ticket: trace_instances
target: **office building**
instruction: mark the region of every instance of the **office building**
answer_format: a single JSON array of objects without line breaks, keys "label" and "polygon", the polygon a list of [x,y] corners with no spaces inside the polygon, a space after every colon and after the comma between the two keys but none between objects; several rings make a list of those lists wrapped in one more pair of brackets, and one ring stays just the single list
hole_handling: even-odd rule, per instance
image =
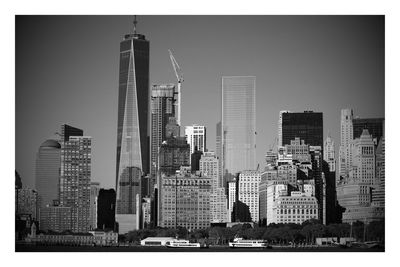
[{"label": "office building", "polygon": [[90,216],[89,220],[90,226],[89,224],[89,229],[93,230],[97,228],[97,211],[98,203],[97,205],[99,191],[100,189],[100,183],[98,182],[91,182],[90,187]]},{"label": "office building", "polygon": [[61,163],[61,147],[60,143],[55,140],[50,139],[42,143],[36,155],[35,185],[37,192],[38,190],[39,198],[38,203],[39,207],[45,207],[53,204],[53,200],[57,200],[59,192],[60,167]]},{"label": "office building", "polygon": [[224,222],[229,221],[230,216],[229,216],[227,204],[227,198],[225,190],[225,187],[223,187],[221,177],[219,171],[219,160],[214,152],[204,152],[200,160],[200,171],[202,176],[210,177],[211,181],[211,191],[210,202],[211,222]]},{"label": "office building", "polygon": [[324,148],[323,152],[324,154],[323,159],[328,163],[330,172],[336,172],[336,168],[335,149],[335,143],[333,139],[329,135],[326,139],[324,143]]},{"label": "office building", "polygon": [[184,137],[177,137],[171,136],[173,137],[168,137],[166,141],[161,144],[159,154],[159,165],[160,173],[163,173],[167,175],[173,175],[179,170],[181,166],[191,166],[189,161],[190,157],[190,146],[186,141]]},{"label": "office building", "polygon": [[282,146],[286,145],[290,145],[290,141],[295,139],[297,137],[304,141],[305,144],[312,146],[319,146],[323,147],[323,116],[322,112],[305,111],[303,112],[284,112],[280,114],[282,117],[282,122],[281,126],[277,126],[282,128]]},{"label": "office building", "polygon": [[200,170],[200,160],[202,156],[203,152],[199,150],[198,151],[196,146],[194,151],[190,156],[190,163],[192,172],[195,172]]},{"label": "office building", "polygon": [[236,189],[236,182],[234,179],[233,181],[229,181],[227,182],[228,190],[228,210],[229,214],[228,215],[230,219],[231,217],[231,215],[233,211],[233,207],[235,202],[236,202],[236,194],[237,196]]},{"label": "office building", "polygon": [[290,113],[290,111],[286,110],[284,110],[279,112],[278,129],[278,146],[283,146],[282,133],[282,119],[283,115],[281,114],[286,113]]},{"label": "office building", "polygon": [[16,189],[16,215],[31,215],[31,219],[33,220],[37,220],[38,218],[38,207],[39,209],[38,202],[38,195],[37,191],[29,188],[23,187],[24,188]]},{"label": "office building", "polygon": [[223,149],[222,156],[223,170],[224,180],[230,180],[238,172],[245,170],[252,170],[256,169],[256,158],[255,160],[256,149],[256,77],[252,76],[231,76],[229,77],[222,77],[222,145]]},{"label": "office building", "polygon": [[259,214],[261,215],[263,219],[266,218],[266,224],[268,225],[273,222],[277,221],[276,214],[277,214],[276,207],[276,201],[278,197],[283,196],[287,196],[289,191],[288,185],[286,184],[279,184],[279,182],[262,182],[262,190],[260,193],[262,196],[263,201],[262,202],[262,213]]},{"label": "office building", "polygon": [[100,189],[99,191],[97,205],[98,203],[97,211],[98,209],[97,216],[97,227],[98,229],[107,230],[111,230],[115,228],[115,210],[116,194],[114,189]]},{"label": "office building", "polygon": [[368,129],[364,129],[360,137],[353,140],[353,149],[352,156],[353,154],[352,163],[352,168],[350,172],[350,175],[354,180],[371,185],[376,185],[375,172],[375,147],[373,137],[369,133]]},{"label": "office building", "polygon": [[151,198],[143,198],[142,201],[142,229],[144,229],[150,226],[151,220]]},{"label": "office building", "polygon": [[198,151],[205,152],[206,150],[206,127],[200,125],[194,124],[190,126],[185,126],[185,136],[187,141],[190,146],[190,154],[194,153],[196,146]]},{"label": "office building", "polygon": [[353,139],[359,138],[361,136],[364,129],[367,129],[370,135],[372,135],[375,145],[377,145],[383,135],[384,127],[384,118],[353,118],[352,122],[353,126]]},{"label": "office building", "polygon": [[351,167],[351,149],[349,146],[353,139],[353,109],[341,109],[341,138],[339,150],[339,176],[336,181],[339,181],[341,176],[343,178],[347,177]]},{"label": "office building", "polygon": [[382,207],[385,207],[385,136],[382,136],[382,137],[379,142],[376,151],[376,185],[373,190],[372,193],[372,201],[374,205]]},{"label": "office building", "polygon": [[318,219],[318,203],[316,198],[312,196],[305,193],[293,191],[289,196],[278,196],[273,204],[271,220],[267,223],[282,223],[286,224],[291,223],[302,224],[304,221],[312,219]]},{"label": "office building", "polygon": [[39,227],[41,231],[48,231],[61,232],[73,229],[72,212],[73,207],[53,206],[47,206],[40,209]]},{"label": "office building", "polygon": [[325,175],[323,171],[323,154],[322,150],[320,146],[310,146],[310,150],[312,170],[312,177],[314,181],[315,189],[315,196],[318,202],[318,217],[322,224],[326,224],[326,182]]},{"label": "office building", "polygon": [[222,184],[223,187],[227,188],[226,180],[224,180],[222,167],[223,169],[222,156],[223,151],[222,144],[222,126],[221,122],[218,122],[216,125],[216,155],[218,159],[219,163],[219,174],[221,178]]},{"label": "office building", "polygon": [[[136,19],[134,25],[134,32],[125,36],[120,45],[119,93],[118,100],[117,147],[116,160],[116,196],[117,198],[116,219],[119,223],[120,235],[124,230],[128,231],[140,228],[137,219],[141,209],[136,209],[137,200],[137,195],[140,200],[140,180],[141,176],[149,173],[149,162],[150,158],[149,151],[150,146],[148,120],[149,121],[148,111],[149,99],[149,42],[144,35],[136,33]],[[118,205],[124,205],[119,208]],[[122,184],[124,188],[120,188]],[[129,194],[125,193],[129,190]]]},{"label": "office building", "polygon": [[158,85],[152,85],[151,90],[151,128],[150,141],[151,151],[150,149],[151,157],[151,164],[150,171],[151,169],[150,178],[151,176],[150,189],[151,195],[153,195],[154,185],[156,183],[158,152],[162,142],[166,140],[167,136],[166,131],[166,127],[169,121],[169,117],[175,117],[174,102],[175,84],[160,84]]},{"label": "office building", "polygon": [[211,219],[210,218],[210,205],[211,179],[207,177],[202,177],[196,176],[187,172],[182,172],[172,176],[168,176],[164,175],[161,180],[161,200],[159,220],[160,220],[160,226],[169,228],[184,227],[190,230],[201,229],[205,229],[209,227]]},{"label": "office building", "polygon": [[259,220],[259,186],[261,178],[261,173],[258,171],[252,171],[244,171],[240,173],[239,177],[238,200],[242,202],[248,206],[251,214],[252,221],[257,223]]},{"label": "office building", "polygon": [[72,232],[86,232],[89,230],[90,222],[90,194],[91,172],[91,137],[87,136],[69,136],[68,140],[64,139],[61,144],[61,161],[60,184],[60,206],[65,207],[71,207],[72,219]]}]

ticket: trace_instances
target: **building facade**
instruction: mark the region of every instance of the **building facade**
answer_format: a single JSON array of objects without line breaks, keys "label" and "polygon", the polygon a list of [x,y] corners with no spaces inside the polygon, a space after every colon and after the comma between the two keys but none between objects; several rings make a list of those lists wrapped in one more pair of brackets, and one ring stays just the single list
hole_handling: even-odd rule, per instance
[{"label": "building facade", "polygon": [[259,220],[259,186],[261,179],[261,173],[258,171],[242,171],[239,176],[238,200],[249,206],[250,213],[251,215],[252,221],[257,223]]},{"label": "building facade", "polygon": [[91,172],[91,137],[87,136],[69,136],[68,140],[62,142],[61,147],[61,161],[60,184],[59,191],[60,189],[60,206],[65,207],[71,207],[72,219],[72,232],[87,232],[90,228],[90,194]]},{"label": "building facade", "polygon": [[38,203],[39,207],[45,207],[53,204],[53,200],[58,200],[59,196],[60,166],[61,168],[61,146],[59,142],[55,140],[47,140],[42,143],[36,155],[35,185],[37,191],[39,195],[39,199]]},{"label": "building facade", "polygon": [[175,85],[173,84],[160,84],[158,85],[152,85],[151,92],[151,130],[150,141],[151,151],[150,149],[151,157],[151,168],[150,166],[151,174],[150,191],[153,195],[154,185],[156,183],[158,152],[162,142],[166,140],[167,136],[166,131],[166,127],[169,121],[169,118],[175,116],[174,104],[175,100],[174,101]]},{"label": "building facade", "polygon": [[196,146],[198,151],[206,152],[206,127],[200,125],[194,124],[190,126],[185,126],[185,136],[187,141],[190,146],[190,154],[193,154]]},{"label": "building facade", "polygon": [[323,116],[322,112],[305,111],[303,112],[285,112],[281,113],[282,117],[282,125],[277,127],[282,127],[282,146],[286,145],[290,145],[290,141],[295,139],[296,137],[304,140],[305,144],[312,146],[319,146],[323,147]]},{"label": "building facade", "polygon": [[181,226],[191,230],[198,229],[205,229],[209,227],[211,219],[210,214],[211,179],[207,177],[200,177],[189,174],[178,174],[174,176],[162,176],[161,199],[162,204],[160,208],[162,214],[159,217],[161,227],[174,228]]},{"label": "building facade", "polygon": [[116,194],[114,189],[100,189],[99,191],[97,205],[97,227],[98,229],[107,230],[111,230],[115,228],[115,210]]},{"label": "building facade", "polygon": [[269,223],[282,223],[286,224],[291,223],[302,224],[304,221],[312,219],[318,219],[318,203],[316,198],[305,193],[294,191],[296,192],[291,192],[291,196],[278,196],[273,204],[272,213],[271,219]]},{"label": "building facade", "polygon": [[[141,34],[137,34],[135,29],[134,33],[125,35],[123,40],[120,44],[120,55],[119,82],[117,136],[116,171],[116,194],[117,200],[116,219],[119,224],[119,229],[138,229],[139,223],[136,219],[140,212],[134,204],[129,210],[130,213],[118,213],[127,210],[125,207],[118,207],[119,204],[136,201],[137,194],[140,200],[140,188],[132,193],[124,194],[126,188],[121,188],[121,184],[125,187],[125,183],[129,183],[130,190],[136,190],[137,176],[139,170],[140,175],[149,173],[149,162],[150,158],[149,151],[150,146],[148,121],[149,97],[149,41]],[[124,199],[124,198],[133,196],[133,199]]]},{"label": "building facade", "polygon": [[343,178],[347,177],[350,170],[351,164],[350,160],[351,156],[351,149],[349,146],[353,139],[353,109],[341,109],[341,138],[339,150],[339,176],[336,181],[339,181],[341,176]]},{"label": "building facade", "polygon": [[72,218],[72,207],[52,206],[42,207],[40,210],[39,227],[41,231],[48,231],[61,232],[73,229]]},{"label": "building facade", "polygon": [[90,189],[90,216],[89,223],[90,221],[89,229],[93,230],[97,228],[97,209],[98,205],[97,204],[99,191],[100,189],[100,183],[98,182],[91,182]]},{"label": "building facade", "polygon": [[255,170],[256,161],[255,157],[256,149],[256,77],[252,76],[232,76],[230,77],[222,77],[222,142],[223,148],[222,155],[223,173],[225,180],[229,180],[238,172],[245,170]]},{"label": "building facade", "polygon": [[32,220],[37,220],[39,215],[38,196],[38,195],[37,191],[29,188],[23,188],[25,187],[18,189],[16,189],[16,215],[29,214],[31,215]]},{"label": "building facade", "polygon": [[368,129],[369,134],[372,135],[375,145],[377,145],[382,137],[383,136],[384,128],[384,118],[353,118],[352,122],[353,126],[353,139],[359,138],[361,136],[364,129]]}]

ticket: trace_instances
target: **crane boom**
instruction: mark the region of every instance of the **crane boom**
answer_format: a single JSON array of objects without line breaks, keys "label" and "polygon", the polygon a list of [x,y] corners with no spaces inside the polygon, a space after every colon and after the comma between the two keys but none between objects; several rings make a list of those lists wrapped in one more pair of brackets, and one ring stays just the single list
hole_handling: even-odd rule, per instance
[{"label": "crane boom", "polygon": [[181,90],[183,79],[183,74],[181,69],[179,65],[173,55],[170,49],[169,51],[168,49],[170,58],[174,71],[175,75],[177,80],[178,86],[176,94],[177,94],[177,99],[176,99],[174,104],[175,106],[175,114],[177,121],[177,123],[180,127],[181,123]]}]

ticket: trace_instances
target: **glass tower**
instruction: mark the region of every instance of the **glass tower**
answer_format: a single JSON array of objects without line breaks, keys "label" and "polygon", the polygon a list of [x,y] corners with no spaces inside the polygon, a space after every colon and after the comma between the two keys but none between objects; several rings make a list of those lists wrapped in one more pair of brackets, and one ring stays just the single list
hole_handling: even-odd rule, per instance
[{"label": "glass tower", "polygon": [[124,39],[120,44],[120,60],[119,83],[117,140],[116,177],[116,219],[119,224],[119,232],[122,233],[126,231],[134,230],[138,225],[137,199],[140,199],[140,179],[143,174],[147,174],[149,170],[149,145],[148,122],[149,82],[149,43],[143,35],[135,33],[125,35]]},{"label": "glass tower", "polygon": [[255,99],[256,95],[256,76],[231,76],[229,77],[222,77],[222,135],[223,153],[222,157],[224,180],[232,178],[238,172],[245,170],[253,170],[257,167],[255,165],[256,143],[256,103]]}]

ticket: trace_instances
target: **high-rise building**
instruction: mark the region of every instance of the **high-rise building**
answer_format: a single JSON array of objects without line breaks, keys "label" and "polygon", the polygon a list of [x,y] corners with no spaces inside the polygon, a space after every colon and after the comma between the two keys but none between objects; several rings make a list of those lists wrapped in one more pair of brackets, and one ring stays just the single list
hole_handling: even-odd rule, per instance
[{"label": "high-rise building", "polygon": [[16,215],[31,215],[32,220],[37,220],[38,218],[38,195],[37,191],[29,188],[23,187],[24,188],[15,189],[17,190],[16,195],[17,199],[16,208]]},{"label": "high-rise building", "polygon": [[72,207],[52,206],[42,207],[40,211],[40,216],[39,223],[41,231],[49,231],[62,232],[67,230],[71,230],[73,228],[72,219]]},{"label": "high-rise building", "polygon": [[223,165],[222,162],[222,133],[221,122],[218,122],[216,125],[216,155],[218,159],[219,163],[219,174],[221,178],[222,184],[223,187],[227,188],[227,185],[222,174],[223,174],[222,165]]},{"label": "high-rise building", "polygon": [[190,154],[194,153],[196,146],[198,151],[206,152],[206,128],[207,127],[194,124],[190,126],[185,126],[185,136],[187,141],[190,146]]},{"label": "high-rise building", "polygon": [[329,136],[328,136],[325,141],[324,146],[324,154],[323,158],[329,165],[329,171],[332,172],[336,172],[336,168],[335,149],[335,144],[333,139]]},{"label": "high-rise building", "polygon": [[[133,203],[138,199],[141,199],[140,194],[140,177],[149,172],[149,129],[148,125],[149,93],[149,41],[145,39],[144,35],[136,33],[136,19],[135,21],[134,33],[125,35],[120,44],[119,92],[118,101],[117,151],[116,155],[116,195],[117,199],[116,218],[119,224],[119,231],[124,229],[127,231],[140,228],[137,219],[140,212]],[[124,205],[129,202],[129,208],[117,206],[121,204]],[[123,194],[127,190],[135,190],[127,194]],[[120,188],[122,184],[125,188]],[[132,199],[123,199],[127,197]]]},{"label": "high-rise building", "polygon": [[98,196],[100,188],[100,183],[98,182],[91,182],[90,187],[90,216],[89,223],[90,223],[89,227],[92,231],[93,230],[97,228],[97,206]]},{"label": "high-rise building", "polygon": [[318,219],[322,222],[320,223],[326,224],[326,182],[325,175],[323,171],[323,154],[321,146],[310,146],[310,150],[312,169],[312,174],[315,186],[315,196],[318,202]]},{"label": "high-rise building", "polygon": [[375,145],[377,145],[383,135],[384,127],[384,118],[353,118],[352,122],[353,126],[353,139],[359,138],[361,135],[364,129],[368,129],[369,134],[371,135],[374,140]]},{"label": "high-rise building", "polygon": [[231,218],[231,215],[233,211],[233,207],[235,202],[236,202],[236,182],[234,179],[233,181],[229,181],[227,182],[228,192],[228,213],[229,211],[228,217]]},{"label": "high-rise building", "polygon": [[86,232],[89,230],[90,222],[90,194],[91,172],[91,137],[85,136],[69,136],[69,139],[61,142],[61,158],[60,187],[59,186],[60,193],[60,206],[65,207],[71,207],[72,229],[73,232]]},{"label": "high-rise building", "polygon": [[283,146],[282,133],[282,119],[283,115],[281,114],[286,113],[290,113],[290,111],[286,110],[284,110],[279,112],[278,129],[278,146]]},{"label": "high-rise building", "polygon": [[116,194],[114,189],[100,189],[99,191],[97,205],[98,203],[97,211],[98,209],[97,216],[97,227],[98,229],[107,230],[113,230],[115,227],[115,210]]},{"label": "high-rise building", "polygon": [[167,175],[173,175],[179,170],[181,166],[190,166],[189,160],[190,158],[190,149],[184,137],[173,137],[173,136],[166,139],[160,147],[159,158],[159,165],[160,173],[163,173]]},{"label": "high-rise building", "polygon": [[142,229],[144,229],[150,225],[151,221],[151,198],[143,198],[142,201]]},{"label": "high-rise building", "polygon": [[342,176],[344,179],[348,174],[350,170],[351,164],[351,149],[349,146],[353,138],[353,109],[341,109],[341,132],[340,130],[341,138],[339,150],[339,176],[337,179],[338,182]]},{"label": "high-rise building", "polygon": [[376,185],[372,193],[372,200],[375,206],[385,207],[385,135],[384,137],[383,135],[378,144],[376,151]]},{"label": "high-rise building", "polygon": [[191,154],[190,159],[191,171],[194,172],[199,171],[200,169],[200,160],[203,154],[203,152],[199,150],[198,151],[196,146],[195,149],[193,153]]},{"label": "high-rise building", "polygon": [[228,215],[227,202],[227,197],[225,192],[225,188],[223,187],[219,171],[219,160],[216,156],[214,152],[204,152],[200,160],[200,169],[201,175],[211,178],[211,189],[210,202],[211,222],[224,222],[229,221],[230,216]]},{"label": "high-rise building", "polygon": [[303,112],[283,112],[279,114],[282,116],[282,124],[277,127],[282,129],[282,146],[286,145],[290,145],[290,141],[295,139],[296,137],[304,140],[305,144],[312,146],[319,146],[323,147],[323,116],[322,112],[305,111]]},{"label": "high-rise building", "polygon": [[222,77],[222,146],[223,150],[222,153],[223,175],[226,180],[230,180],[238,172],[245,170],[252,170],[256,169],[256,103],[256,76],[231,76],[229,77]]},{"label": "high-rise building", "polygon": [[375,166],[375,156],[376,158],[374,140],[366,128],[364,129],[360,137],[352,141],[352,167],[347,178],[341,180],[337,187],[337,196],[339,204],[346,209],[343,215],[343,222],[351,223],[358,220],[368,222],[379,219],[384,217],[384,208],[385,207],[373,204],[373,189],[379,185],[379,181],[376,177]]},{"label": "high-rise building", "polygon": [[262,181],[260,185],[260,215],[261,219],[266,219],[266,225],[278,221],[275,214],[279,213],[277,212],[275,203],[278,197],[283,196],[287,196],[288,192],[288,184],[280,184],[277,182],[272,182]]},{"label": "high-rise building", "polygon": [[161,201],[159,218],[161,227],[175,228],[180,226],[191,230],[208,228],[210,224],[210,205],[211,179],[207,177],[201,177],[188,173],[181,173],[170,176],[163,176],[161,186]]},{"label": "high-rise building", "polygon": [[259,186],[261,178],[261,173],[258,171],[253,171],[247,170],[240,173],[239,177],[238,200],[242,202],[248,206],[251,214],[252,221],[258,223],[259,219]]},{"label": "high-rise building", "polygon": [[53,204],[53,200],[57,200],[59,192],[60,167],[61,161],[61,147],[60,143],[55,140],[47,140],[42,143],[36,156],[36,161],[35,184],[36,190],[38,191],[39,197],[38,203],[39,207],[44,207]]},{"label": "high-rise building", "polygon": [[150,151],[151,155],[150,180],[151,178],[150,187],[150,193],[153,194],[154,186],[156,182],[157,168],[158,153],[162,142],[166,140],[167,136],[166,131],[166,127],[169,121],[169,118],[175,116],[174,106],[174,102],[175,84],[161,84],[159,85],[152,85],[151,92],[151,130],[150,141],[151,149]]}]

